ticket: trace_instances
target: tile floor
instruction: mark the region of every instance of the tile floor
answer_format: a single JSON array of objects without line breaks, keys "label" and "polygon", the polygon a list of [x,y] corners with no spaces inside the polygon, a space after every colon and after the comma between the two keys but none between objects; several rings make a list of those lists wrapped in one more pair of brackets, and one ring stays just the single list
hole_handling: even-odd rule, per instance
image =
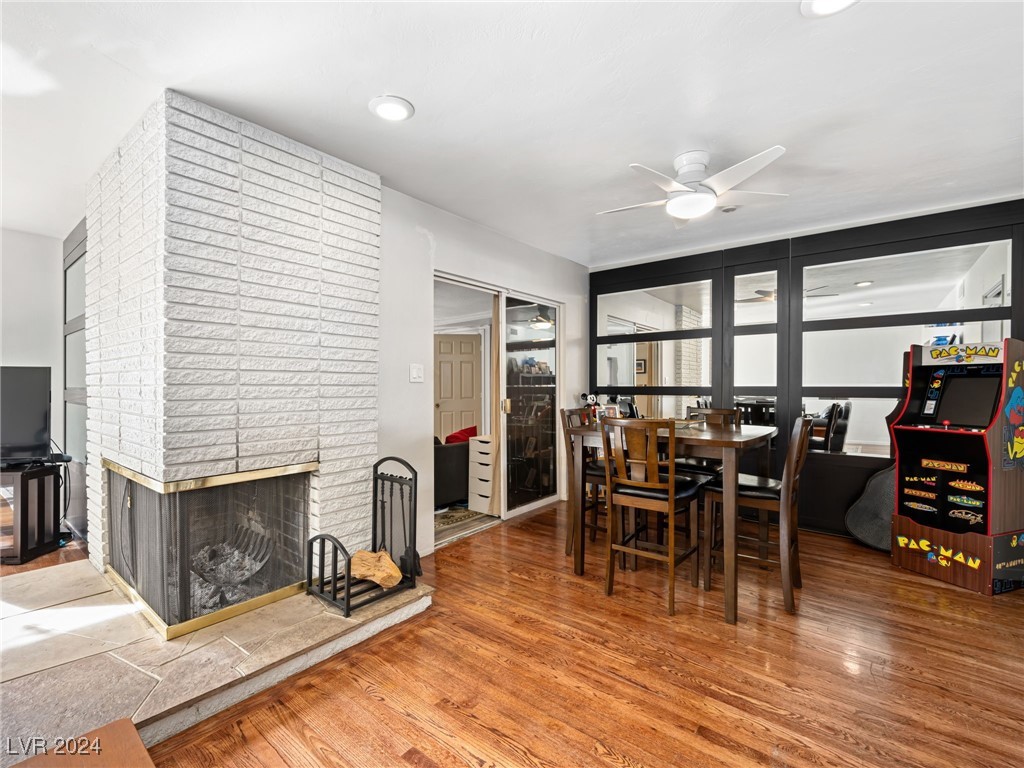
[{"label": "tile floor", "polygon": [[[39,736],[50,739],[75,736],[121,717],[130,717],[140,728],[348,634],[377,619],[430,595],[433,589],[424,585],[363,608],[349,618],[310,595],[297,595],[176,639],[164,641],[141,615],[138,609],[85,560],[0,578],[0,698],[3,708],[0,740]],[[12,764],[16,758],[0,754],[0,767]]]}]

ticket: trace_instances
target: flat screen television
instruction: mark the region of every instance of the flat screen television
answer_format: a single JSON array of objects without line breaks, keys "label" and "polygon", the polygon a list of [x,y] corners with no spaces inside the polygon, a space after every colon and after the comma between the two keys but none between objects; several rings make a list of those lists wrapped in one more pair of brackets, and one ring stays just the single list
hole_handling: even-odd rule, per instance
[{"label": "flat screen television", "polygon": [[5,464],[29,463],[50,458],[50,367],[27,367],[1,366],[0,371],[0,461]]},{"label": "flat screen television", "polygon": [[947,421],[951,426],[981,428],[987,427],[991,421],[998,399],[1001,377],[997,375],[987,376],[948,376],[942,387],[942,391],[935,422],[940,425]]}]

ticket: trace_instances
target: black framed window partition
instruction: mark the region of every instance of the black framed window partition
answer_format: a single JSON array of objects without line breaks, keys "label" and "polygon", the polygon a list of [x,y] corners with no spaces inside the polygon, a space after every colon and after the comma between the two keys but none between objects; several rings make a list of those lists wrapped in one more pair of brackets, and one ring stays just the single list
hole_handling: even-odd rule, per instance
[{"label": "black framed window partition", "polygon": [[[774,401],[779,434],[774,459],[776,473],[781,471],[789,428],[796,416],[817,411],[832,402],[851,403],[847,433],[850,442],[809,458],[811,474],[801,488],[816,502],[801,510],[801,523],[831,532],[845,533],[844,512],[861,491],[867,478],[890,462],[884,417],[902,395],[900,369],[903,353],[910,345],[952,336],[969,341],[1024,337],[1024,199],[594,272],[590,280],[591,317],[590,384],[599,394],[662,399],[658,415],[675,416],[697,397],[711,398],[713,405],[732,407],[747,400],[751,419],[767,417],[767,406],[757,400]],[[656,327],[619,314],[615,323],[598,325],[598,308],[604,296],[690,284],[710,280],[710,328]],[[698,387],[664,377],[656,382],[623,376],[614,383],[599,373],[613,345],[624,345],[618,371],[650,369],[635,345],[698,342],[710,349],[710,364]]]},{"label": "black framed window partition", "polygon": [[592,283],[591,320],[595,333],[591,350],[591,390],[604,395],[625,395],[633,398],[642,415],[659,418],[682,418],[688,406],[702,399],[711,400],[715,395],[717,362],[721,355],[721,270],[707,269],[707,261],[698,259],[694,268],[663,278],[646,278],[641,272],[608,282],[602,290],[595,291]]},{"label": "black framed window partition", "polygon": [[1012,306],[1010,288],[1015,278],[1013,228],[1009,226],[892,242],[793,258],[791,276],[792,290],[805,292],[799,307],[799,338],[794,340],[793,367],[799,370],[800,407],[809,413],[822,415],[833,402],[842,404],[846,423],[830,447],[832,451],[888,457],[891,448],[885,418],[898,405],[902,392],[902,354],[913,344],[995,342],[1011,335]]}]

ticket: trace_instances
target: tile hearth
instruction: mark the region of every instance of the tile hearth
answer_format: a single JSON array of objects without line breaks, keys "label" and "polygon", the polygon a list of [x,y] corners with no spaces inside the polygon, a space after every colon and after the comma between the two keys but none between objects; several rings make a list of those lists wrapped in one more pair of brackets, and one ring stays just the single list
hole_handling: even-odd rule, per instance
[{"label": "tile hearth", "polygon": [[[427,608],[433,588],[422,585],[361,609],[348,619],[312,596],[300,594],[166,642],[142,617],[140,611],[85,560],[0,578],[0,697],[4,712],[0,740],[41,736],[49,739],[78,735],[121,717],[130,717],[150,745],[229,705]],[[16,756],[0,755],[0,766],[12,765]]]}]

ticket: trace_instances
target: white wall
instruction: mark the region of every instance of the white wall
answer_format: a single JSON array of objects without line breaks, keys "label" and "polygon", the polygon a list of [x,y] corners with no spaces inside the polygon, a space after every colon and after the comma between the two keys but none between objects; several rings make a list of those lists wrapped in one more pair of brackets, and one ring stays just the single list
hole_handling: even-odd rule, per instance
[{"label": "white wall", "polygon": [[547,254],[435,207],[384,187],[382,201],[380,329],[380,413],[378,442],[381,456],[394,455],[408,460],[419,472],[418,548],[422,556],[433,551],[433,395],[430,377],[422,384],[409,384],[409,363],[418,363],[432,371],[433,301],[432,281],[435,270],[564,304],[558,320],[563,334],[562,365],[558,368],[562,391],[560,407],[575,406],[587,383],[587,315],[588,273],[582,265]]},{"label": "white wall", "polygon": [[0,364],[7,366],[49,366],[51,370],[51,435],[58,444],[64,446],[63,379],[63,262],[62,243],[58,239],[6,229],[0,231],[0,336]]}]

